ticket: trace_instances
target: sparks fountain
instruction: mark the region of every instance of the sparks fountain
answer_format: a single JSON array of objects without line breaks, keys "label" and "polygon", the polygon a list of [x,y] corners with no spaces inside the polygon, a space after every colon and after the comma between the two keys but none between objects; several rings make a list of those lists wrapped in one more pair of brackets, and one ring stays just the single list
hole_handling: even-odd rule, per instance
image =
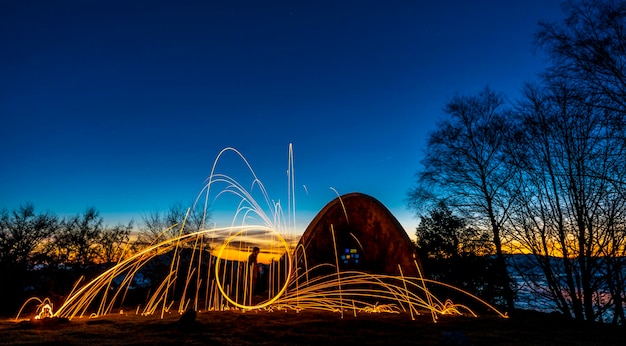
[{"label": "sparks fountain", "polygon": [[[234,148],[225,148],[217,156],[205,184],[187,214],[202,214],[200,230],[190,232],[186,226],[187,218],[179,224],[173,225],[139,251],[129,249],[118,263],[91,280],[79,280],[63,301],[55,306],[49,298],[32,297],[25,302],[15,319],[78,318],[97,318],[109,314],[122,313],[146,316],[182,313],[191,309],[199,313],[205,313],[229,310],[248,311],[262,309],[266,311],[301,310],[322,310],[357,316],[364,313],[396,314],[405,313],[412,318],[419,314],[429,314],[434,322],[442,315],[478,315],[466,302],[479,305],[484,309],[504,318],[506,314],[477,297],[452,286],[425,278],[419,261],[408,245],[407,250],[394,249],[394,253],[407,251],[410,260],[402,260],[378,250],[370,252],[373,242],[366,239],[367,234],[359,231],[367,224],[349,220],[351,208],[346,199],[338,194],[333,204],[337,214],[345,215],[344,224],[337,218],[326,218],[314,224],[325,233],[314,247],[296,232],[296,205],[292,146],[290,144],[287,175],[288,185],[287,212],[281,203],[271,200],[264,186],[244,156]],[[206,220],[210,207],[225,197],[235,201],[231,225],[225,227],[212,227]],[[221,172],[219,164],[225,155],[234,155],[244,166],[250,178],[249,185],[244,186],[241,182]],[[462,298],[462,304],[433,294],[433,287],[444,287]],[[365,265],[371,253],[387,258],[385,270]],[[248,255],[255,246],[262,249],[259,267],[247,265]],[[150,289],[142,288],[148,268],[158,268],[161,275],[150,280]],[[359,211],[368,210],[360,204]]]}]

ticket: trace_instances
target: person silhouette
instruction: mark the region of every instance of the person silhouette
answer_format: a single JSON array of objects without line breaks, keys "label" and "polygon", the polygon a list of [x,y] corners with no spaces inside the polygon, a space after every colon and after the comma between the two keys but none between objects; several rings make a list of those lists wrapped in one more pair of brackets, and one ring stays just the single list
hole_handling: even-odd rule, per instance
[{"label": "person silhouette", "polygon": [[250,281],[250,285],[249,289],[250,295],[255,293],[257,287],[257,283],[259,276],[258,255],[260,251],[259,247],[255,246],[252,251],[248,258],[248,269]]}]

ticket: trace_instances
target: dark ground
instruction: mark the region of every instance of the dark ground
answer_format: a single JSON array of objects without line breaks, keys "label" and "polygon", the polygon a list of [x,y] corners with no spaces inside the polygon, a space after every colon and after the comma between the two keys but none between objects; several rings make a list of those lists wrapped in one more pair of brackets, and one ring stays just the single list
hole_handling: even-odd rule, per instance
[{"label": "dark ground", "polygon": [[298,313],[293,311],[255,312],[226,311],[198,313],[196,318],[186,322],[181,321],[181,315],[171,314],[161,319],[160,315],[145,317],[134,315],[107,315],[96,319],[76,318],[70,320],[27,321],[16,322],[11,319],[0,320],[0,345],[167,345],[190,344],[215,345],[372,345],[380,344],[393,345],[423,344],[438,345],[625,345],[626,328],[594,323],[583,323],[567,320],[559,316],[530,312],[520,312],[507,319],[495,317],[441,317],[437,323],[433,323],[431,316],[426,314],[416,316],[414,321],[409,314],[363,313],[352,315],[318,311],[305,311]]}]

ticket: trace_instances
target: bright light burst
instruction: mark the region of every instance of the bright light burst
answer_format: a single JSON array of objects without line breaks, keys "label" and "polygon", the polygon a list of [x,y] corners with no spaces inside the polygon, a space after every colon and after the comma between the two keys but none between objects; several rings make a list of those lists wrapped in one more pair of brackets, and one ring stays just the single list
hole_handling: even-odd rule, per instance
[{"label": "bright light burst", "polygon": [[[204,225],[199,232],[186,233],[185,222],[163,232],[177,230],[178,235],[165,239],[159,238],[138,252],[128,255],[114,266],[87,283],[78,282],[59,308],[54,311],[50,299],[30,298],[18,312],[17,319],[27,305],[37,303],[36,319],[55,317],[71,319],[78,317],[96,317],[117,312],[133,310],[139,315],[182,313],[188,309],[199,311],[249,310],[264,309],[268,311],[285,310],[324,310],[343,314],[380,313],[408,313],[412,316],[427,313],[436,322],[439,315],[476,315],[469,307],[436,297],[429,289],[438,285],[460,292],[470,299],[479,302],[500,316],[507,317],[494,307],[467,292],[446,284],[421,277],[409,277],[340,270],[338,258],[334,263],[325,263],[309,269],[304,248],[297,245],[293,164],[293,150],[290,144],[288,174],[288,212],[284,213],[280,202],[271,201],[265,188],[244,156],[233,148],[226,148],[218,154],[206,183],[187,215],[196,208],[202,208],[204,220],[210,207],[226,195],[235,196],[238,203],[230,226],[209,228]],[[251,176],[250,188],[218,170],[220,160],[226,153],[233,153],[241,159]],[[262,249],[263,275],[266,286],[260,294],[255,289],[252,268],[246,263],[248,254],[255,245]],[[151,289],[141,299],[128,297],[141,290],[140,279],[150,266],[164,268],[158,282],[151,282]],[[323,276],[315,270],[326,266]],[[260,224],[249,224],[249,220],[261,220]]]}]

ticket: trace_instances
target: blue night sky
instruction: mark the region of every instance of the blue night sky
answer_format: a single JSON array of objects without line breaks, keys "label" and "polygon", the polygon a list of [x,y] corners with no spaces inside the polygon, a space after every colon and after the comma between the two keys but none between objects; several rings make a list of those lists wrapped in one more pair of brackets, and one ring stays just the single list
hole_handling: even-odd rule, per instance
[{"label": "blue night sky", "polygon": [[[0,2],[0,208],[14,209],[24,202],[32,202],[38,212],[49,211],[60,216],[75,215],[92,206],[99,210],[106,224],[126,222],[159,210],[165,211],[174,203],[190,204],[201,190],[218,153],[227,146],[242,151],[273,200],[287,201],[288,144],[293,143],[295,163],[297,219],[302,229],[336,193],[363,192],[383,202],[412,235],[418,222],[406,207],[407,191],[412,187],[429,133],[433,131],[445,105],[456,93],[472,96],[487,85],[515,101],[524,82],[532,81],[545,67],[545,57],[533,51],[533,36],[539,20],[558,21],[562,16],[560,0],[326,1],[5,1]],[[223,173],[245,178],[241,164],[232,155],[219,165]],[[229,209],[216,203],[214,222],[221,223],[220,208]]]}]

